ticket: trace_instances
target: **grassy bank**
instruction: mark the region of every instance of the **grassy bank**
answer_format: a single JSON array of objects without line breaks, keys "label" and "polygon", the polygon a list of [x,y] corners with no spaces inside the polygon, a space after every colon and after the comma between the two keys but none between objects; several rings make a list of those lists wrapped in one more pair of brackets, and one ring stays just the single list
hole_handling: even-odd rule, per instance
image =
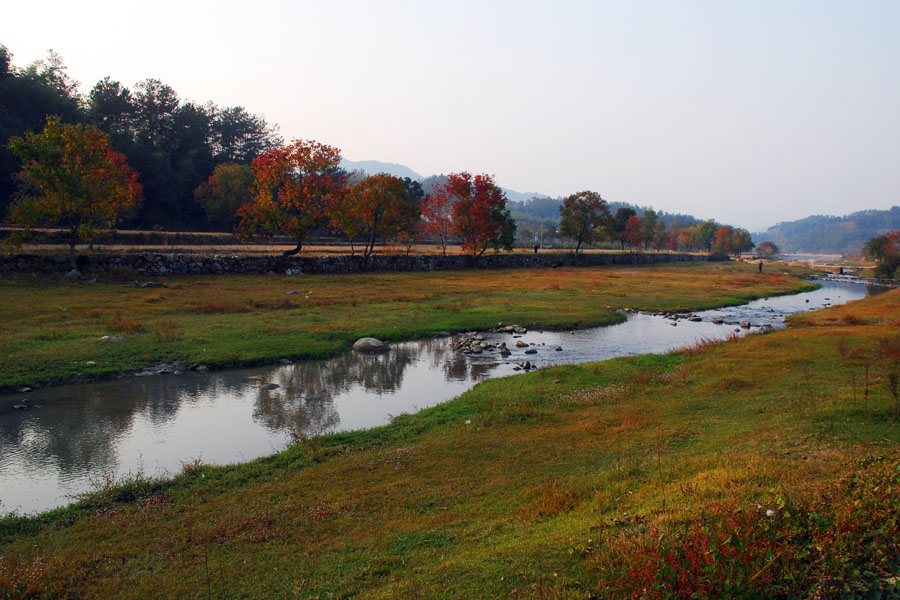
[{"label": "grassy bank", "polygon": [[223,468],[192,464],[174,481],[156,482],[136,478],[126,486],[104,489],[84,504],[31,519],[9,518],[0,521],[0,594],[28,597],[404,598],[777,597],[872,597],[873,588],[890,598],[900,569],[900,472],[897,376],[900,360],[900,291],[797,317],[791,329],[661,356],[644,356],[584,365],[558,367],[486,382],[452,402],[399,418],[387,427],[300,441],[284,452],[248,464]]},{"label": "grassy bank", "polygon": [[28,590],[29,597],[418,598],[764,597],[869,597],[875,587],[891,598],[900,565],[900,489],[897,379],[900,357],[900,291],[797,317],[789,330],[691,348],[679,353],[552,368],[483,383],[456,400],[397,420],[387,427],[300,441],[280,454],[243,465],[221,468],[192,464],[173,482],[132,481],[128,486],[101,491],[90,502],[33,519],[0,520],[0,592]]},{"label": "grassy bank", "polygon": [[[84,285],[45,275],[0,280],[0,391],[102,377],[166,362],[201,363],[217,368],[276,362],[279,358],[306,359],[329,357],[349,347],[358,337],[375,336],[391,342],[425,337],[442,330],[457,331],[488,328],[501,321],[550,328],[572,328],[614,323],[622,318],[614,310],[627,307],[651,310],[698,309],[743,302],[758,297],[797,291],[809,285],[772,268],[759,275],[751,264],[723,263],[688,263],[635,267],[608,267],[426,273],[381,273],[335,276],[228,275],[168,278],[166,288],[136,288],[110,281]],[[127,342],[101,341],[102,336],[125,337]]]}]

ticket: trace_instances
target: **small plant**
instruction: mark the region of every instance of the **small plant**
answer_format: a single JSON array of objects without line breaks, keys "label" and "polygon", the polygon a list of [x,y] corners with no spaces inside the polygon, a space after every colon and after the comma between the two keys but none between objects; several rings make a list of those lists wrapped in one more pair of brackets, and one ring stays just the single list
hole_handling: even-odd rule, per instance
[{"label": "small plant", "polygon": [[112,320],[107,323],[108,328],[114,332],[127,335],[142,332],[145,330],[145,326],[142,320],[129,318],[125,317],[118,313]]},{"label": "small plant", "polygon": [[182,336],[182,330],[175,323],[172,319],[163,319],[158,324],[154,330],[154,334],[158,340],[163,341],[172,342],[180,340]]}]

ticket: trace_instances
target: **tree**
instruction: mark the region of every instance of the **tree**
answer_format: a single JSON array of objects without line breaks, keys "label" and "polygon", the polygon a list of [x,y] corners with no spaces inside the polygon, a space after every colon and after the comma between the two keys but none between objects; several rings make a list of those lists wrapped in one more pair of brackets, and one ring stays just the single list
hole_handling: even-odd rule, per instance
[{"label": "tree", "polygon": [[284,252],[283,256],[290,256],[301,251],[303,242],[313,230],[326,226],[329,206],[346,193],[345,172],[339,168],[340,150],[311,140],[295,140],[291,145],[272,149],[254,160],[252,166],[256,181],[250,201],[238,210],[239,223],[238,234],[245,239],[257,234],[268,237],[278,234],[288,235],[296,240],[296,247]]},{"label": "tree", "polygon": [[279,127],[268,124],[263,117],[248,113],[243,107],[238,106],[224,109],[214,109],[214,117],[211,128],[213,149],[217,161],[250,162],[257,156],[283,143],[277,132]]},{"label": "tree", "polygon": [[657,212],[651,209],[645,209],[642,221],[642,229],[641,233],[646,249],[652,244],[655,246],[661,241],[658,236],[659,232],[657,226],[658,221]]},{"label": "tree", "polygon": [[138,174],[129,167],[123,155],[112,150],[107,136],[96,128],[63,124],[58,117],[49,117],[42,133],[29,132],[24,138],[16,137],[11,140],[10,149],[22,162],[21,180],[22,189],[10,212],[11,220],[30,228],[38,226],[62,227],[66,229],[71,267],[76,268],[74,249],[77,243],[94,241],[101,231],[112,228],[124,212],[138,207],[141,197],[141,187],[137,182]]},{"label": "tree", "polygon": [[621,245],[621,250],[625,249],[626,240],[624,236],[627,224],[630,218],[637,214],[631,207],[620,207],[615,214],[609,225],[609,231],[607,235],[610,239],[618,240]]},{"label": "tree", "polygon": [[780,254],[780,250],[777,245],[770,241],[764,241],[755,246],[758,254],[770,258],[779,254]]},{"label": "tree", "polygon": [[641,248],[644,244],[646,240],[644,233],[643,220],[636,215],[632,215],[626,222],[624,231],[620,234],[620,238],[623,242],[628,244],[631,248]]},{"label": "tree", "polygon": [[447,187],[439,184],[434,187],[432,193],[423,197],[421,203],[422,220],[420,228],[424,234],[441,247],[442,254],[446,255],[446,249],[453,231],[453,199]]},{"label": "tree", "polygon": [[5,46],[0,45],[0,221],[6,216],[8,204],[12,199],[17,186],[15,176],[22,168],[21,162],[12,152],[9,147],[10,140],[27,132],[40,130],[44,125],[49,114],[59,116],[63,122],[77,122],[81,119],[80,100],[72,87],[66,83],[70,81],[57,57],[33,63],[25,69],[18,69],[12,63],[12,56]]},{"label": "tree", "polygon": [[668,230],[664,238],[664,243],[666,248],[671,251],[677,251],[679,246],[680,239],[683,229],[683,223],[679,220],[674,220],[669,225]]},{"label": "tree", "polygon": [[250,200],[255,178],[252,168],[248,165],[241,165],[233,163],[226,163],[217,166],[206,182],[202,183],[195,191],[194,195],[196,200],[203,208],[211,225],[220,230],[232,230],[237,222],[237,210]]},{"label": "tree", "polygon": [[715,233],[715,239],[714,248],[717,252],[729,254],[733,249],[733,242],[734,230],[731,226],[723,225],[718,228]]},{"label": "tree", "polygon": [[895,271],[900,264],[900,231],[893,231],[888,233],[870,238],[865,242],[864,249],[865,255],[876,260],[876,276],[888,278],[893,277]]},{"label": "tree", "polygon": [[[500,243],[505,229],[514,231],[514,224],[506,207],[507,200],[505,194],[495,183],[492,176],[484,174],[473,176],[466,172],[450,174],[444,189],[456,200],[453,204],[453,231],[462,238],[462,249],[476,258],[482,255],[489,245]],[[511,250],[511,240],[504,236],[508,242]]]},{"label": "tree", "polygon": [[715,234],[718,228],[718,224],[713,220],[707,220],[697,226],[697,245],[702,249],[708,252],[710,251],[715,240]]},{"label": "tree", "polygon": [[349,194],[349,208],[352,216],[358,220],[362,227],[362,231],[366,234],[365,257],[372,256],[376,239],[379,235],[385,239],[395,238],[403,231],[409,228],[412,222],[410,209],[414,204],[407,202],[407,188],[402,179],[388,174],[378,174],[366,177],[357,184],[351,187]]},{"label": "tree", "polygon": [[755,245],[752,241],[751,233],[745,229],[739,228],[734,231],[732,242],[733,251],[737,253],[739,257],[744,252],[751,250]]},{"label": "tree", "polygon": [[560,216],[560,230],[563,236],[576,240],[575,254],[579,253],[582,243],[592,243],[603,230],[611,218],[607,204],[598,193],[590,191],[583,191],[568,196],[558,208]]}]

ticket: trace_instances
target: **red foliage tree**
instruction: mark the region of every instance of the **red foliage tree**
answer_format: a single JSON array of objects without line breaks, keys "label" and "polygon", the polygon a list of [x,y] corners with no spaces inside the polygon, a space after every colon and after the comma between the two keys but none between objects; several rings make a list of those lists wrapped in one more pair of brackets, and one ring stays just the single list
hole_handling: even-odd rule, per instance
[{"label": "red foliage tree", "polygon": [[330,208],[347,192],[344,172],[339,168],[340,150],[311,140],[295,140],[291,145],[270,150],[253,161],[252,166],[256,180],[251,200],[238,211],[240,221],[238,232],[241,237],[247,238],[253,235],[268,237],[278,234],[288,235],[297,241],[296,247],[285,252],[284,257],[298,253],[310,232],[327,225]]},{"label": "red foliage tree", "polygon": [[422,220],[419,227],[422,233],[441,247],[442,253],[446,256],[446,249],[453,232],[453,200],[449,191],[445,186],[437,186],[431,194],[422,198],[421,202]]},{"label": "red foliage tree", "polygon": [[508,226],[508,213],[505,209],[506,199],[504,192],[496,185],[492,177],[484,174],[473,176],[466,172],[450,174],[444,187],[447,193],[456,199],[453,205],[453,232],[462,238],[462,250],[477,258],[482,255],[489,245],[498,240],[504,232],[504,226]]},{"label": "red foliage tree", "polygon": [[127,165],[125,156],[110,149],[108,136],[95,128],[61,123],[59,117],[49,117],[42,133],[28,132],[24,138],[12,138],[9,149],[22,161],[21,181],[22,192],[10,210],[10,220],[30,228],[37,226],[60,227],[66,229],[71,267],[76,268],[74,249],[78,242],[91,242],[104,230],[112,228],[123,214],[138,207],[141,201],[141,187],[137,180],[139,175]]}]

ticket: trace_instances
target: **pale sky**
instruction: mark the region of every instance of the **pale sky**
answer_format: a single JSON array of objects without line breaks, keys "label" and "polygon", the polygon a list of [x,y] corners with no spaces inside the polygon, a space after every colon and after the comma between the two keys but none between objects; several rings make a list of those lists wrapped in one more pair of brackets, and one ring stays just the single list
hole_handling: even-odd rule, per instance
[{"label": "pale sky", "polygon": [[348,159],[403,163],[423,175],[464,170],[493,174],[504,188],[561,196],[590,188],[606,198],[709,218],[755,230],[812,214],[839,214],[900,204],[900,0],[610,1],[337,1],[173,2],[70,1],[6,2],[0,22],[0,39],[20,68],[56,49],[85,93],[106,74],[128,86],[152,76],[173,87],[184,100],[242,106],[279,124],[284,138],[312,139],[339,147]]}]

